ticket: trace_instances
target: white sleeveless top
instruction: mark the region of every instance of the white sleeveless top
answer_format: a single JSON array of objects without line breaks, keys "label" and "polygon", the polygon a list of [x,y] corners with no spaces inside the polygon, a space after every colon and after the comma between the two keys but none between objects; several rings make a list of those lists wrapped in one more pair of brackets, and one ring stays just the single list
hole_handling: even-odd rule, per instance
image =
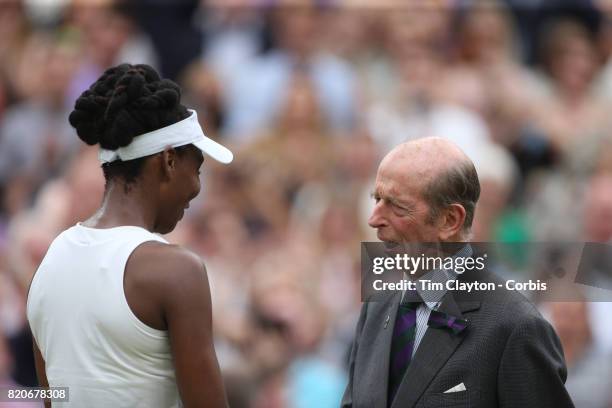
[{"label": "white sleeveless top", "polygon": [[69,403],[53,403],[53,407],[177,407],[181,406],[178,393],[167,331],[159,331],[144,324],[132,312],[124,295],[123,279],[126,262],[135,248],[147,241],[167,242],[162,238],[140,227],[124,226],[106,229],[94,229],[77,224],[60,234],[52,243],[33,279],[27,300],[27,315],[33,335],[45,361],[49,385],[53,387],[69,387]]}]

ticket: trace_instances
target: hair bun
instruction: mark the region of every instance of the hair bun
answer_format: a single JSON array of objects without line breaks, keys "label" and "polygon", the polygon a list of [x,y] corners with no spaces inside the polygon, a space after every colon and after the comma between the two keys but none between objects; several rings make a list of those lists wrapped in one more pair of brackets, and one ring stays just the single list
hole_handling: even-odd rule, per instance
[{"label": "hair bun", "polygon": [[86,91],[76,100],[75,107],[69,117],[69,122],[76,130],[79,138],[89,145],[99,144],[103,148],[113,150],[128,145],[136,136],[174,123],[186,117],[188,112],[180,103],[180,87],[173,81],[162,79],[152,67],[142,64],[137,65],[123,64],[109,69]]}]

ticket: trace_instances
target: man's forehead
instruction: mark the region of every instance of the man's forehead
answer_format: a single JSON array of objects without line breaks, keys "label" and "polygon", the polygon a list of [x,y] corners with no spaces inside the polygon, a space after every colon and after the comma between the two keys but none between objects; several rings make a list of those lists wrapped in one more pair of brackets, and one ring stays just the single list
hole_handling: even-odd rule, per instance
[{"label": "man's forehead", "polygon": [[393,173],[379,172],[376,179],[374,193],[382,197],[391,197],[399,199],[407,199],[420,191],[420,184],[410,180],[410,177],[406,177]]},{"label": "man's forehead", "polygon": [[397,195],[401,193],[393,181],[384,180],[377,178],[375,185],[375,193],[381,195]]},{"label": "man's forehead", "polygon": [[376,180],[388,184],[396,184],[402,189],[407,188],[418,187],[431,178],[434,172],[432,167],[417,160],[413,161],[401,158],[389,160],[385,159],[379,167]]}]

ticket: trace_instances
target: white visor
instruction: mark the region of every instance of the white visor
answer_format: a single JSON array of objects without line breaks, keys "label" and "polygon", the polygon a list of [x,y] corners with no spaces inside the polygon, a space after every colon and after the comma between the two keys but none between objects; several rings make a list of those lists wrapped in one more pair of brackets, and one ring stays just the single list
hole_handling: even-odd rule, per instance
[{"label": "white visor", "polygon": [[192,144],[199,148],[203,153],[224,164],[230,163],[233,159],[233,154],[229,149],[211,139],[206,137],[198,121],[196,110],[189,109],[190,115],[189,117],[173,124],[135,137],[129,145],[113,150],[100,149],[99,154],[99,160],[103,163],[109,163],[117,160],[126,161],[148,156],[162,151],[167,147],[177,147]]}]

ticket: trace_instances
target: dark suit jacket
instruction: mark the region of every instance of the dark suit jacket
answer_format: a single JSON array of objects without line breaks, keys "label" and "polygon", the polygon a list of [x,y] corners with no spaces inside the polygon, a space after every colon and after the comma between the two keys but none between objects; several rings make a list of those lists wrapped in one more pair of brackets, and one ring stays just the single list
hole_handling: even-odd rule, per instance
[{"label": "dark suit jacket", "polygon": [[[446,292],[439,310],[468,320],[468,327],[456,336],[446,329],[428,328],[409,366],[392,403],[388,403],[387,397],[390,349],[395,319],[401,295],[397,293],[380,302],[365,302],[362,308],[350,357],[349,382],[342,401],[342,407],[369,408],[453,407],[556,408],[574,407],[564,385],[567,373],[561,344],[554,330],[529,301],[519,293],[498,288],[493,292]],[[473,281],[503,283],[498,277],[486,271],[470,271],[458,276],[460,281]],[[443,392],[461,383],[465,385],[466,391],[451,393]],[[388,316],[391,320],[385,325]]]}]

